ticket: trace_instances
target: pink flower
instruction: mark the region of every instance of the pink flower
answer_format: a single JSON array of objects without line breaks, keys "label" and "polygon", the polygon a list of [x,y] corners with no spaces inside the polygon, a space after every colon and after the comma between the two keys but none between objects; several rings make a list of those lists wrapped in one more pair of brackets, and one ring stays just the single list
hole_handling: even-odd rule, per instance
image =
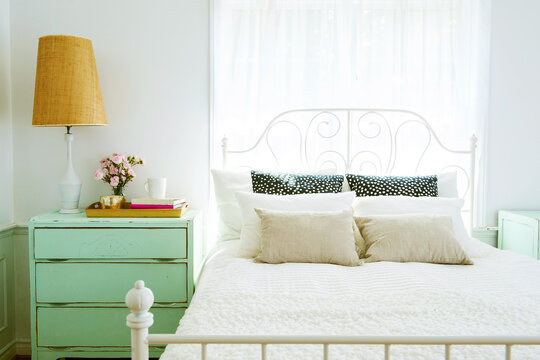
[{"label": "pink flower", "polygon": [[116,164],[120,164],[121,163],[123,159],[123,155],[117,154],[115,154],[112,159],[112,162]]},{"label": "pink flower", "polygon": [[97,180],[101,180],[103,178],[104,174],[100,169],[96,169],[98,170],[95,170],[94,174],[94,178]]},{"label": "pink flower", "polygon": [[116,187],[119,183],[119,179],[120,180],[118,176],[115,176],[110,179],[110,184],[112,187]]},{"label": "pink flower", "polygon": [[99,162],[99,168],[94,173],[95,180],[100,180],[108,184],[113,188],[117,189],[119,186],[124,187],[136,177],[135,172],[133,169],[135,165],[143,165],[144,159],[137,155],[131,155],[127,156],[120,153],[112,153],[114,154],[102,158]]}]

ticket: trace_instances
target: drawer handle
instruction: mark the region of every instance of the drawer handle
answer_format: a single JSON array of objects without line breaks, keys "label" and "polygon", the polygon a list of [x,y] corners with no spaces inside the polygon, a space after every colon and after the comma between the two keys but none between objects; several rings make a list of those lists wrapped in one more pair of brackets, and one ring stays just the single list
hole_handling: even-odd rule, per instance
[{"label": "drawer handle", "polygon": [[64,261],[67,261],[71,259],[46,259],[44,260],[58,262]]}]

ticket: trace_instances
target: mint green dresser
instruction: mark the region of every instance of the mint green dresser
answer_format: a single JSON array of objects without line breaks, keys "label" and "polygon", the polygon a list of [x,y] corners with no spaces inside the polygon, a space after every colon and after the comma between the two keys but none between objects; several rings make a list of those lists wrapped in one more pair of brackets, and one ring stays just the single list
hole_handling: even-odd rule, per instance
[{"label": "mint green dresser", "polygon": [[540,211],[499,211],[499,219],[498,246],[500,249],[507,250],[530,256],[540,260],[540,239],[539,235]]},{"label": "mint green dresser", "polygon": [[[155,303],[152,309],[155,321],[151,329],[152,333],[174,333],[193,295],[195,274],[202,259],[199,215],[197,211],[190,210],[181,218],[87,218],[85,214],[61,214],[54,212],[32,218],[29,223],[30,272],[31,294],[31,322],[32,360],[73,357],[130,357],[130,331],[124,323],[129,312],[124,305],[125,294],[132,288],[135,281],[141,278],[154,293]],[[159,347],[151,347],[151,356],[159,356],[163,349]]]}]

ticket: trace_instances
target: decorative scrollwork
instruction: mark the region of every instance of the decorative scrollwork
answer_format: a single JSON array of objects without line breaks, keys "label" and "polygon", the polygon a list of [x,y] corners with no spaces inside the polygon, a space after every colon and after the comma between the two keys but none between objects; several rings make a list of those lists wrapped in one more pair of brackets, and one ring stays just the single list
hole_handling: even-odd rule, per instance
[{"label": "decorative scrollwork", "polygon": [[[339,132],[341,128],[341,122],[339,117],[334,113],[326,111],[323,111],[314,116],[311,120],[309,124],[307,133],[309,133],[309,130],[313,123],[315,123],[320,117],[327,116],[331,119],[320,119],[317,128],[317,132],[320,137],[325,138],[331,138],[336,136]],[[335,120],[336,128],[334,132],[330,132],[331,128],[332,120]],[[328,134],[326,136],[321,129],[322,125],[327,127]]]},{"label": "decorative scrollwork", "polygon": [[[380,137],[382,132],[382,127],[381,123],[383,123],[388,130],[391,135],[391,128],[389,123],[385,116],[379,112],[371,111],[367,111],[358,118],[356,124],[359,134],[365,138],[370,139],[374,139]],[[374,129],[373,134],[370,134],[365,131],[369,129],[362,129],[362,125],[366,123],[370,127]]]},{"label": "decorative scrollwork", "polygon": [[[349,166],[352,170],[354,168],[360,171],[367,171],[367,165],[372,168],[370,172],[376,171],[377,174],[388,173],[389,171],[389,165],[393,157],[394,151],[394,147],[392,141],[392,131],[390,123],[383,113],[372,110],[363,112],[356,120],[355,127],[358,133],[364,138],[370,140],[377,140],[377,142],[373,142],[365,143],[362,152],[351,155]],[[387,168],[383,169],[382,153],[378,154],[371,150],[367,150],[367,145],[374,145],[384,140],[384,133],[390,139],[388,149],[387,161],[385,163],[387,164]],[[357,167],[353,163],[358,155],[366,154],[371,153],[377,155],[376,159],[368,160],[361,162],[357,169]],[[356,138],[351,133],[351,139],[353,140]],[[382,132],[384,128],[386,132]]]},{"label": "decorative scrollwork", "polygon": [[[382,174],[383,165],[380,156],[374,152],[369,150],[365,150],[357,153],[351,158],[349,170],[357,169],[360,173],[378,175]],[[354,164],[354,162],[362,157],[366,158],[362,160],[358,160],[359,162],[357,168]],[[375,171],[370,171],[367,167],[371,167]]]},{"label": "decorative scrollwork", "polygon": [[[278,125],[282,124],[291,125],[295,129],[298,136],[300,142],[299,145],[299,149],[303,148],[302,147],[303,141],[302,131],[299,126],[295,123],[291,121],[287,120],[282,120],[274,123],[267,128],[266,135],[266,143],[269,150],[278,168],[280,167],[280,162],[275,152],[270,143],[270,135],[272,130]],[[303,162],[302,157],[300,153],[300,161]]]},{"label": "decorative scrollwork", "polygon": [[[424,129],[427,133],[428,139],[427,143],[423,149],[423,150],[417,161],[415,168],[415,173],[417,173],[421,163],[426,153],[430,146],[432,139],[431,132],[429,128],[422,122],[416,119],[408,120],[402,122],[397,128],[394,134],[392,142],[393,142],[393,148],[397,150],[397,140],[399,133],[404,127],[405,125],[412,124],[419,124],[421,129]],[[395,154],[391,162],[390,172],[394,169],[396,158]]]},{"label": "decorative scrollwork", "polygon": [[[311,158],[310,151],[315,147],[309,147],[310,134],[314,133],[310,130],[316,125],[316,131],[315,135],[317,135],[319,139],[331,139],[335,137],[340,133],[341,127],[341,120],[335,113],[327,111],[321,111],[314,115],[309,122],[306,131],[304,145],[304,155],[307,163],[311,166],[309,159]],[[318,160],[324,152],[318,155],[314,163],[317,164]]]},{"label": "decorative scrollwork", "polygon": [[[317,157],[315,161],[315,168],[324,168],[324,164],[332,164],[338,171],[342,170],[346,170],[346,160],[344,156],[340,153],[336,151],[332,150],[327,150],[320,153]],[[336,160],[330,158],[331,156],[337,158],[342,165],[341,167]]]}]

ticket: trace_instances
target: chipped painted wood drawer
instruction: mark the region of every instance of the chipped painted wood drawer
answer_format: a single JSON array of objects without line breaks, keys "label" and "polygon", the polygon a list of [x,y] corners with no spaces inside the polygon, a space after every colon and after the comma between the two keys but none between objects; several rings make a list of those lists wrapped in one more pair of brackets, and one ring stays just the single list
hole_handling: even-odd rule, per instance
[{"label": "chipped painted wood drawer", "polygon": [[97,259],[101,258],[114,259],[187,259],[187,232],[185,228],[55,228],[36,228],[34,235],[34,254],[36,259]]},{"label": "chipped painted wood drawer", "polygon": [[[48,346],[55,347],[68,346],[72,347],[81,346],[109,346],[113,347],[124,346],[130,346],[130,331],[125,324],[127,312],[126,308],[77,308],[37,307],[37,346]],[[175,333],[179,320],[185,312],[186,308],[154,308],[150,310],[154,316],[154,324],[151,328],[153,333]]]},{"label": "chipped painted wood drawer", "polygon": [[135,281],[143,278],[147,285],[154,291],[156,303],[188,303],[188,280],[187,275],[188,263],[170,263],[164,264],[142,263],[36,263],[36,303],[124,303],[125,295]]}]

